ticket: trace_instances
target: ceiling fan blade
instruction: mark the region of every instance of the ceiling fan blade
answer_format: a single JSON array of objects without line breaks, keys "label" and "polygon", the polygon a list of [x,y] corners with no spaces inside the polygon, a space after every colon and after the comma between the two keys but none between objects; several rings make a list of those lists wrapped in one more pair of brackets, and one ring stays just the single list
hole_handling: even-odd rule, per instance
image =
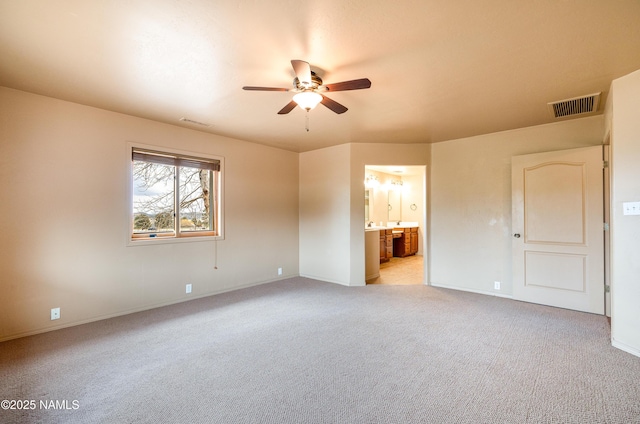
[{"label": "ceiling fan blade", "polygon": [[311,86],[312,81],[311,76],[311,71],[309,63],[301,60],[291,60],[291,63],[297,77],[301,84],[307,87]]},{"label": "ceiling fan blade", "polygon": [[293,110],[297,105],[297,103],[296,102],[292,100],[284,107],[277,113],[280,114],[287,114]]},{"label": "ceiling fan blade", "polygon": [[242,87],[243,90],[256,91],[289,91],[289,89],[285,88],[262,87],[251,86],[246,86]]},{"label": "ceiling fan blade", "polygon": [[289,91],[289,89],[287,88],[267,87],[254,87],[247,85],[241,88],[244,90],[255,91]]},{"label": "ceiling fan blade", "polygon": [[359,79],[341,82],[323,85],[328,91],[342,91],[363,89],[367,89],[371,87],[371,82],[368,78]]},{"label": "ceiling fan blade", "polygon": [[328,108],[334,112],[338,114],[342,114],[348,110],[348,108],[347,108],[341,104],[323,95],[322,94],[322,98],[321,103]]}]

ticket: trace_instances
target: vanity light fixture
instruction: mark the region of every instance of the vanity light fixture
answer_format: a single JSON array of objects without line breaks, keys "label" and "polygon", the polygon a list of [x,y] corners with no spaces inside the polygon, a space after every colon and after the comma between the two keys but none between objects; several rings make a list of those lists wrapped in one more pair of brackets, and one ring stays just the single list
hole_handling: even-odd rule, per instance
[{"label": "vanity light fixture", "polygon": [[380,183],[377,176],[373,175],[368,175],[365,180],[365,186],[368,187],[375,187],[379,185]]},{"label": "vanity light fixture", "polygon": [[402,180],[391,180],[385,184],[388,190],[399,191],[397,190],[402,190],[403,182]]}]

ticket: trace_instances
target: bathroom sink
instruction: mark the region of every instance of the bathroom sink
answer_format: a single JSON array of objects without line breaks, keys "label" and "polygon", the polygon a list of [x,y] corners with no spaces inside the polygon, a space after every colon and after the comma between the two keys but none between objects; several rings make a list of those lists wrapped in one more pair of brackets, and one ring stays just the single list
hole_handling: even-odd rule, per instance
[{"label": "bathroom sink", "polygon": [[418,222],[412,222],[402,221],[400,222],[390,222],[389,221],[388,226],[392,228],[404,228],[419,227],[419,226]]}]

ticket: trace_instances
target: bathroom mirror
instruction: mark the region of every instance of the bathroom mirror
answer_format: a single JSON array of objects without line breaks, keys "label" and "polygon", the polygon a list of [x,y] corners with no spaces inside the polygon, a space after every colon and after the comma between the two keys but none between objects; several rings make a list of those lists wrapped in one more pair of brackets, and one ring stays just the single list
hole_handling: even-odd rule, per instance
[{"label": "bathroom mirror", "polygon": [[395,190],[393,189],[388,191],[388,221],[402,221],[401,204],[401,190]]},{"label": "bathroom mirror", "polygon": [[365,221],[368,222],[370,221],[370,201],[371,203],[370,190],[366,188],[365,193]]}]

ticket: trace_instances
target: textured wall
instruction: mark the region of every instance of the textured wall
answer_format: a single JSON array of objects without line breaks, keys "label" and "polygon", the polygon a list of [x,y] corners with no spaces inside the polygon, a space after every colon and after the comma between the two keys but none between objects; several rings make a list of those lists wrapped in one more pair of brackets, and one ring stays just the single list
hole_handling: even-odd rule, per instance
[{"label": "textured wall", "polygon": [[[3,211],[0,229],[0,340],[180,301],[298,274],[298,154],[226,138],[0,87],[0,201]],[[196,242],[130,247],[126,245],[129,221],[127,190],[130,159],[127,141],[223,156],[225,160],[225,240],[217,242]],[[61,307],[61,320],[50,321],[50,308]],[[193,283],[193,294],[185,295],[185,283]],[[277,276],[277,267],[283,267],[283,276]]]},{"label": "textured wall", "polygon": [[611,253],[612,339],[615,346],[640,356],[640,216],[623,216],[623,202],[640,201],[640,122],[639,118],[640,104],[640,70],[631,74],[614,81],[612,85],[612,135],[611,139],[612,167]]},{"label": "textured wall", "polygon": [[[517,155],[590,146],[601,144],[603,136],[603,115],[574,120],[434,144],[432,148],[431,192],[431,280],[433,284],[486,293],[493,293],[508,296],[512,294],[511,207],[511,157]],[[502,283],[500,292],[494,290],[494,280]]]}]

